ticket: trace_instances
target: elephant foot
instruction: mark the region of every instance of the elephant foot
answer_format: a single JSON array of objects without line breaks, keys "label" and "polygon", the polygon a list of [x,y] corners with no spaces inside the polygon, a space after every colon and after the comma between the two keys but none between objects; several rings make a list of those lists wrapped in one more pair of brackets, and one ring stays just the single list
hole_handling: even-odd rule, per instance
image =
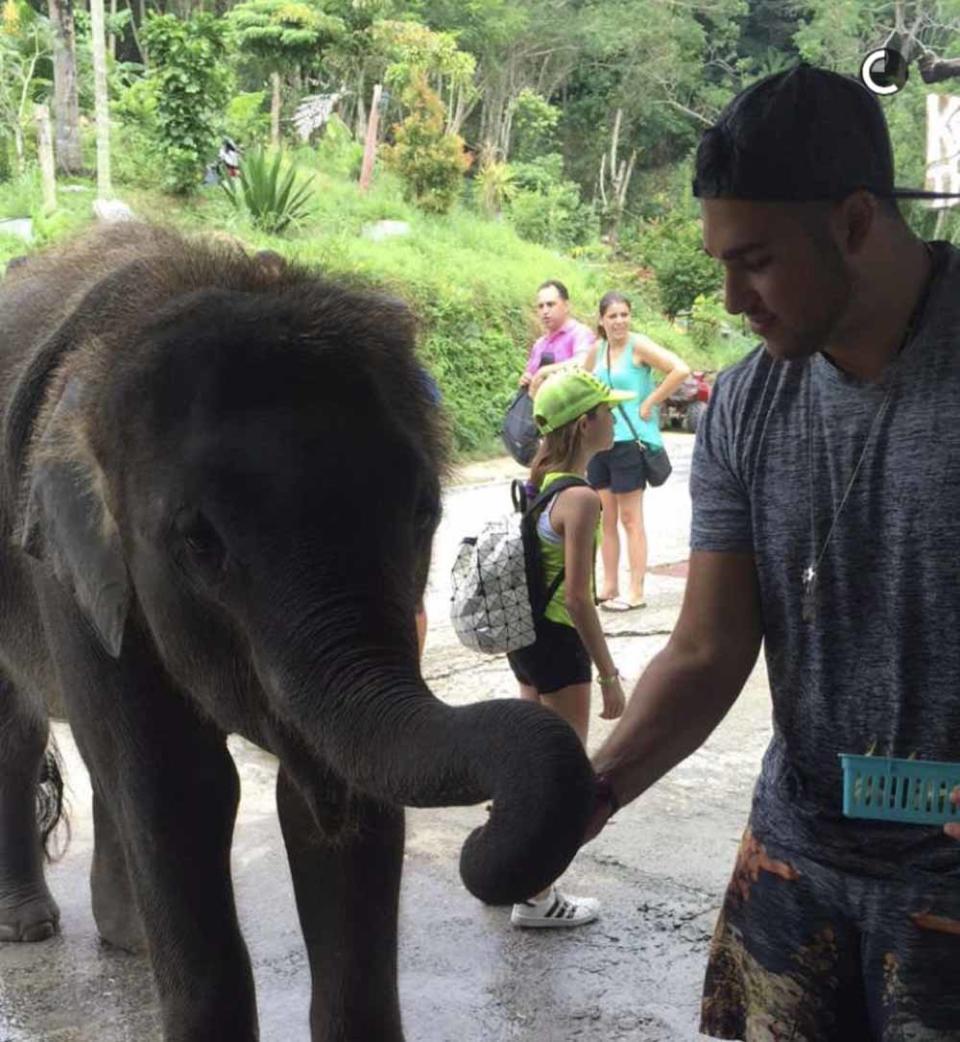
[{"label": "elephant foot", "polygon": [[108,945],[133,954],[145,954],[147,950],[147,944],[141,921],[137,919],[128,919],[124,921],[114,921],[103,923],[97,918],[98,933],[102,941]]},{"label": "elephant foot", "polygon": [[147,950],[147,944],[141,917],[127,894],[119,900],[110,900],[101,892],[94,901],[93,909],[99,935],[102,941],[109,945],[134,954],[144,954]]},{"label": "elephant foot", "polygon": [[39,942],[53,937],[59,930],[60,910],[42,880],[39,884],[26,888],[21,887],[4,893],[0,890],[0,942]]},{"label": "elephant foot", "polygon": [[109,945],[134,954],[146,953],[147,945],[143,924],[127,881],[125,869],[120,874],[117,870],[120,866],[110,864],[101,856],[95,855],[91,883],[93,914],[101,940]]},{"label": "elephant foot", "polygon": [[105,943],[133,954],[144,954],[147,950],[146,936],[131,884],[121,843],[105,806],[95,793],[94,804],[95,845],[91,871],[91,888],[92,908],[99,935]]}]

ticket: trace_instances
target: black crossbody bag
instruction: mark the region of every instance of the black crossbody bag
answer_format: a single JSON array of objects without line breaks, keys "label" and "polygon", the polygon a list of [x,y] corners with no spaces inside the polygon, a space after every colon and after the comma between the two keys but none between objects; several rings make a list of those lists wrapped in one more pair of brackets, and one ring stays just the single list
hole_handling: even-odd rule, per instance
[{"label": "black crossbody bag", "polygon": [[652,446],[645,443],[640,438],[628,414],[622,406],[617,406],[629,428],[636,444],[643,455],[646,480],[652,487],[659,487],[667,480],[672,471],[672,465],[665,448]]}]

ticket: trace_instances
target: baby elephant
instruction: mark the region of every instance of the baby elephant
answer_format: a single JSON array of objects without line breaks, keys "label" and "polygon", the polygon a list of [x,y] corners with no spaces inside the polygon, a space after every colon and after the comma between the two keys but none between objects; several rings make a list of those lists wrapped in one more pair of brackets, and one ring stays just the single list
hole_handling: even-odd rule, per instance
[{"label": "baby elephant", "polygon": [[[445,463],[443,428],[414,352],[412,316],[397,301],[149,226],[122,225],[12,271],[0,286],[0,421],[4,447],[0,520],[0,941],[39,941],[56,931],[59,914],[42,872],[43,838],[55,819],[56,777],[48,750],[47,706],[62,706],[91,776],[94,795],[93,910],[105,941],[150,953],[167,1042],[251,1042],[259,1036],[250,965],[236,918],[229,867],[239,783],[225,737],[238,732],[279,758],[277,803],[312,974],[311,1039],[397,1042],[403,1038],[396,986],[396,918],[404,838],[403,805],[440,806],[494,800],[491,818],[464,843],[460,872],[471,893],[490,903],[509,903],[535,893],[563,871],[577,848],[590,812],[592,773],[574,732],[546,709],[516,699],[452,708],[435,699],[420,674],[414,618],[424,588]],[[51,814],[37,822],[38,793],[46,793]]]}]

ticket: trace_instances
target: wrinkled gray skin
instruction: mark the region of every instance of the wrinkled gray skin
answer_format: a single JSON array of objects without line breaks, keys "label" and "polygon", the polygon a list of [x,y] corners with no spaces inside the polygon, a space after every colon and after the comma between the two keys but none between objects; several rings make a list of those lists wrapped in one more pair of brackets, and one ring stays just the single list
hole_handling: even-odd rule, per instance
[{"label": "wrinkled gray skin", "polygon": [[246,1042],[258,1036],[251,971],[235,913],[228,861],[239,783],[224,737],[235,731],[274,753],[280,761],[277,801],[312,972],[312,1039],[390,1042],[402,1039],[396,984],[396,917],[404,831],[402,805],[435,806],[495,800],[489,823],[467,838],[460,873],[472,893],[493,904],[522,899],[562,873],[576,849],[590,811],[591,771],[574,733],[552,713],[516,699],[450,709],[433,696],[420,676],[413,619],[425,580],[444,464],[442,431],[413,356],[411,317],[396,301],[326,283],[303,272],[269,270],[225,247],[185,244],[170,233],[128,225],[55,257],[35,259],[0,285],[0,378],[5,465],[0,516],[0,940],[41,940],[57,930],[58,909],[44,882],[35,807],[49,731],[44,706],[61,700],[93,780],[96,842],[91,891],[98,928],[107,941],[151,956],[167,1042]]}]

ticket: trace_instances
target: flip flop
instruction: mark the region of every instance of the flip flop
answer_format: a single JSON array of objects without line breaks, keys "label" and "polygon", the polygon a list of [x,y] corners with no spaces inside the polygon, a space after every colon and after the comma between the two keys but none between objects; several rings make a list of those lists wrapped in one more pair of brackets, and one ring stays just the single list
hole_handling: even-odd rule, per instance
[{"label": "flip flop", "polygon": [[624,612],[645,607],[647,603],[644,601],[632,603],[621,597],[617,597],[600,603],[601,610],[609,612]]}]

